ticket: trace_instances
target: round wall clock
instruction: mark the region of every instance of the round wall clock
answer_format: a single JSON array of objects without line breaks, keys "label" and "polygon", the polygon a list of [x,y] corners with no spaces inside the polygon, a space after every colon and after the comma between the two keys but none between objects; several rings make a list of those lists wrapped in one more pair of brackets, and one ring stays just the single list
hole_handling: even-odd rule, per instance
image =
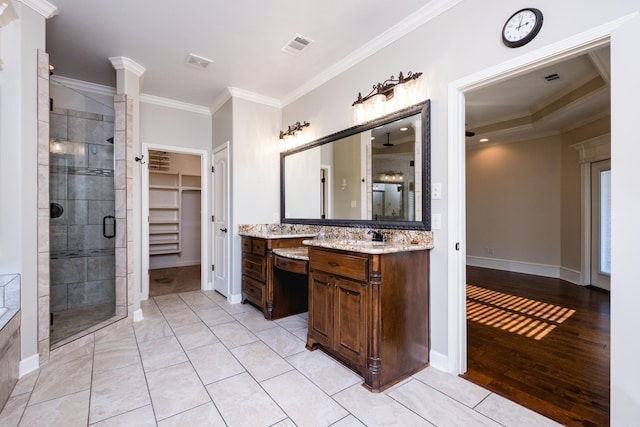
[{"label": "round wall clock", "polygon": [[543,16],[541,11],[535,8],[526,8],[518,11],[511,16],[506,22],[502,31],[502,38],[503,42],[507,47],[514,48],[522,46],[530,42],[537,35],[541,28],[543,21]]}]

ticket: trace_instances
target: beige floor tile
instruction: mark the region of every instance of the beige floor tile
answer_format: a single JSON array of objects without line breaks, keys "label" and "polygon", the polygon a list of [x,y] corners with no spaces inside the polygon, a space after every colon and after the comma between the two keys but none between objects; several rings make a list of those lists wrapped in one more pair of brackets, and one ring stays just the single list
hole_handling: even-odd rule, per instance
[{"label": "beige floor tile", "polygon": [[253,377],[256,381],[260,382],[269,378],[276,376],[293,369],[291,365],[261,341],[256,342],[234,348],[231,351],[236,358]]},{"label": "beige floor tile", "polygon": [[187,362],[162,369],[147,373],[147,380],[150,394],[157,420],[159,421],[201,405],[211,401],[208,394],[190,363]]},{"label": "beige floor tile", "polygon": [[216,343],[186,351],[191,362],[203,384],[208,384],[244,372],[243,367],[222,343]]},{"label": "beige floor tile", "polygon": [[258,338],[246,328],[236,321],[233,322],[210,326],[214,333],[227,348],[233,348],[253,342],[258,341]]},{"label": "beige floor tile", "polygon": [[347,389],[334,395],[333,398],[354,416],[368,427],[389,426],[417,427],[430,426],[434,426],[384,393],[372,393],[368,391],[360,385],[355,385]]},{"label": "beige floor tile", "polygon": [[135,333],[138,343],[155,340],[160,338],[167,337],[172,335],[172,331],[169,325],[163,317],[158,319],[145,319],[134,324]]},{"label": "beige floor tile", "polygon": [[92,424],[91,427],[156,427],[156,422],[152,406],[150,404],[120,415]]},{"label": "beige floor tile", "polygon": [[174,328],[174,332],[180,343],[185,350],[191,349],[219,342],[219,340],[204,323],[200,321],[197,323]]},{"label": "beige floor tile", "polygon": [[274,320],[278,325],[291,332],[300,329],[304,328],[308,328],[308,321],[296,315],[290,316],[285,318]]},{"label": "beige floor tile", "polygon": [[196,310],[196,313],[198,316],[206,325],[211,326],[232,322],[236,321],[232,316],[220,308],[214,308],[216,309]]},{"label": "beige floor tile", "polygon": [[172,311],[164,312],[165,317],[172,328],[174,328],[182,326],[201,322],[200,318],[188,307],[183,309]]},{"label": "beige floor tile", "polygon": [[305,328],[297,329],[290,332],[293,334],[304,342],[307,343],[308,327],[303,327]]},{"label": "beige floor tile", "polygon": [[215,404],[219,410],[228,426],[233,427],[266,427],[288,418],[278,406],[260,386],[246,372],[206,386]]},{"label": "beige floor tile", "polygon": [[137,364],[121,368],[94,374],[91,392],[90,419],[90,423],[95,423],[145,406],[151,404],[143,370],[141,364]]},{"label": "beige floor tile", "polygon": [[30,395],[27,393],[17,394],[19,395],[10,396],[0,414],[0,426],[4,427],[17,426],[26,408]]},{"label": "beige floor tile", "polygon": [[256,335],[277,353],[282,357],[286,357],[303,351],[307,351],[305,347],[305,343],[293,334],[280,327],[279,327],[257,332]]},{"label": "beige floor tile", "polygon": [[27,407],[22,418],[19,425],[23,427],[81,427],[87,425],[89,402],[89,390],[84,390],[77,393],[67,395],[31,406]]},{"label": "beige floor tile", "polygon": [[[498,423],[438,391],[416,380],[412,380],[388,393],[388,395],[430,422],[438,426],[451,426],[462,427],[475,426],[500,427]],[[456,414],[454,418],[450,414]]]},{"label": "beige floor tile", "polygon": [[147,341],[139,344],[139,348],[145,372],[156,370],[187,361],[187,358],[181,346],[175,336],[170,336],[151,341]]},{"label": "beige floor tile", "polygon": [[327,394],[332,395],[353,385],[363,383],[363,378],[357,375],[347,368],[332,358],[320,351],[306,351],[290,356],[286,360]]},{"label": "beige floor tile", "polygon": [[158,423],[158,427],[164,427],[207,426],[209,427],[226,426],[220,414],[212,402],[208,403],[181,413],[161,421]]},{"label": "beige floor tile", "polygon": [[412,376],[416,379],[447,395],[469,407],[473,408],[490,394],[489,391],[481,387],[455,375],[449,374],[432,367],[428,367]]},{"label": "beige floor tile", "polygon": [[262,386],[298,427],[313,427],[328,426],[348,415],[346,410],[300,373],[294,370],[262,382]]},{"label": "beige floor tile", "polygon": [[495,394],[491,394],[474,409],[479,412],[507,427],[555,427],[561,425],[556,422]]},{"label": "beige floor tile", "polygon": [[296,427],[295,423],[289,419],[286,419],[282,421],[278,423],[277,423],[270,427]]},{"label": "beige floor tile", "polygon": [[275,322],[265,319],[263,313],[257,310],[250,311],[236,314],[233,317],[237,320],[244,326],[251,331],[256,332],[271,328],[277,327],[278,326]]},{"label": "beige floor tile", "polygon": [[117,341],[122,340],[127,338],[131,338],[135,339],[135,336],[132,324],[123,321],[122,324],[118,324],[110,328],[107,332],[97,331],[95,334],[95,344],[102,343],[112,341]]},{"label": "beige floor tile", "polygon": [[214,302],[218,304],[225,303],[229,302],[227,300],[223,295],[216,291],[202,291],[202,293]]},{"label": "beige floor tile", "polygon": [[135,338],[131,337],[115,341],[100,342],[96,343],[94,359],[94,372],[100,372],[140,363],[140,358],[137,345]]},{"label": "beige floor tile", "polygon": [[41,371],[37,370],[25,375],[19,379],[14,388],[10,396],[15,396],[26,393],[31,393],[34,387],[40,373]]},{"label": "beige floor tile", "polygon": [[83,356],[78,359],[70,361],[54,363],[50,363],[42,368],[29,402],[30,405],[71,394],[76,393],[82,390],[88,390],[91,385],[91,374],[93,362],[92,356]]},{"label": "beige floor tile", "polygon": [[222,302],[217,302],[220,307],[224,310],[230,314],[235,314],[256,310],[256,308],[249,304],[231,304],[226,300]]},{"label": "beige floor tile", "polygon": [[332,427],[367,427],[352,415],[350,415],[333,424]]}]

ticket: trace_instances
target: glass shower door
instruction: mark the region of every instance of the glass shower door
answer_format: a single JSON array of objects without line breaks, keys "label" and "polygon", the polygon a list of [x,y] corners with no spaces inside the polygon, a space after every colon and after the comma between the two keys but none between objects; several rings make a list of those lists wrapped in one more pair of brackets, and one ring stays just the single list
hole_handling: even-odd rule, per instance
[{"label": "glass shower door", "polygon": [[115,311],[115,219],[114,162],[114,111],[112,106],[104,105],[66,87],[52,87],[53,108],[50,112],[50,299],[51,322],[50,337],[52,344],[66,339],[114,316]]}]

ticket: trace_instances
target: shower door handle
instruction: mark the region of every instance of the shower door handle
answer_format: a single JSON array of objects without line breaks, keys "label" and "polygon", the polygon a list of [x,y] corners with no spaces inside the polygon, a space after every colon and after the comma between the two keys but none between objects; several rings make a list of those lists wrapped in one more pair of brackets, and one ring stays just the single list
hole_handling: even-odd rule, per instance
[{"label": "shower door handle", "polygon": [[[111,238],[115,237],[116,231],[116,221],[114,216],[109,215],[104,217],[103,218],[103,236],[106,238]],[[112,220],[112,234],[107,234],[107,222],[108,218]]]}]

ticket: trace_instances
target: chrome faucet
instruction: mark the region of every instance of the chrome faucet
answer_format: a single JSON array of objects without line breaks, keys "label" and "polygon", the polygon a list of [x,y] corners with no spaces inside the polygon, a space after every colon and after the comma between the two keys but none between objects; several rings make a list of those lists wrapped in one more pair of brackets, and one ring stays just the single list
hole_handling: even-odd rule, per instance
[{"label": "chrome faucet", "polygon": [[380,231],[374,230],[370,230],[366,233],[368,234],[372,234],[372,241],[377,242],[385,242],[386,240],[386,235]]}]

